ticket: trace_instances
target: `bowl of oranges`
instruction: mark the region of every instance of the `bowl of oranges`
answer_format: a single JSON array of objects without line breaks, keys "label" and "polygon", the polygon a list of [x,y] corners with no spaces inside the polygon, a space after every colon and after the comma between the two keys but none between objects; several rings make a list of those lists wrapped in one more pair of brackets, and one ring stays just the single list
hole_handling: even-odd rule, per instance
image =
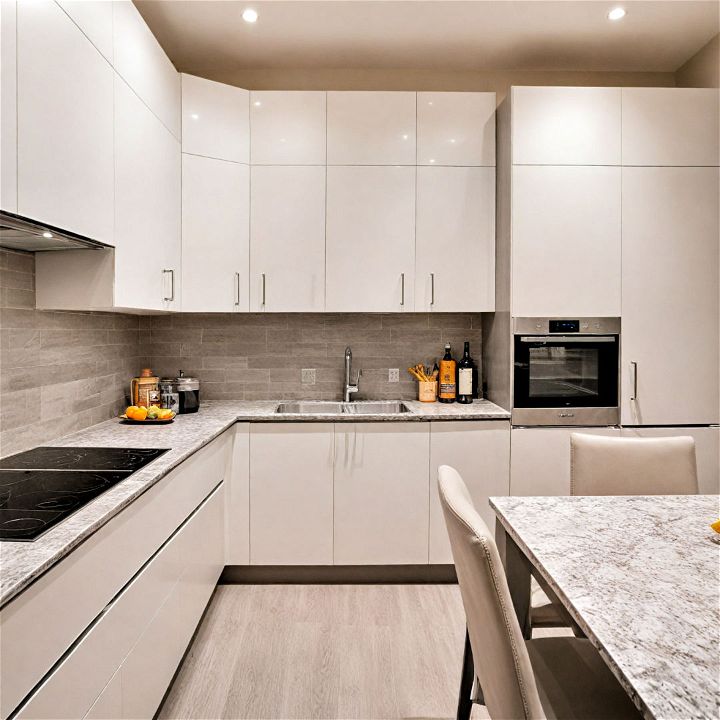
[{"label": "bowl of oranges", "polygon": [[128,424],[167,424],[172,422],[176,414],[172,410],[161,408],[155,404],[148,407],[142,406],[129,406],[121,416],[121,421]]}]

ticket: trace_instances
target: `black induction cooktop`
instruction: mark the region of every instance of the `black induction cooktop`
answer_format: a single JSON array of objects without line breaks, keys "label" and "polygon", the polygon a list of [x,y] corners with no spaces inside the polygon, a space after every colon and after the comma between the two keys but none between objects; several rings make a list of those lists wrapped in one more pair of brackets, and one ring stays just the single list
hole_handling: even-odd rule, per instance
[{"label": "black induction cooktop", "polygon": [[168,450],[163,449],[57,447],[39,447],[0,460],[0,540],[25,541],[33,540],[101,494]]}]

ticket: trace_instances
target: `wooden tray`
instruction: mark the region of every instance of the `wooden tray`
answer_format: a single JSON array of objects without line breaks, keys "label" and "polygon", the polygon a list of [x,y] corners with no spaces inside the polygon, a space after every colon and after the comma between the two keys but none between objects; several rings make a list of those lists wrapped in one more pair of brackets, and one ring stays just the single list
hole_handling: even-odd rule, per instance
[{"label": "wooden tray", "polygon": [[165,419],[152,419],[138,420],[129,418],[124,414],[120,416],[120,420],[122,424],[140,425],[167,424],[172,423],[177,415],[175,413],[171,418]]}]

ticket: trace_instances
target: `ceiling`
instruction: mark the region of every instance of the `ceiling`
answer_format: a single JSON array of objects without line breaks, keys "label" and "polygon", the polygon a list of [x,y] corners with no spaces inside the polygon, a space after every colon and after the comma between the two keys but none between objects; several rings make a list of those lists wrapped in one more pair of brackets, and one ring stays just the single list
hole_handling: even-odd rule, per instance
[{"label": "ceiling", "polygon": [[[486,0],[376,1],[295,1],[138,0],[134,2],[178,70],[210,77],[243,69],[284,68],[431,69],[435,71],[551,70],[673,72],[718,33],[718,2],[689,0],[545,1]],[[607,11],[619,4],[627,8],[627,16],[617,23],[607,20]],[[259,18],[256,24],[245,23],[240,15],[247,6],[258,10]]]}]

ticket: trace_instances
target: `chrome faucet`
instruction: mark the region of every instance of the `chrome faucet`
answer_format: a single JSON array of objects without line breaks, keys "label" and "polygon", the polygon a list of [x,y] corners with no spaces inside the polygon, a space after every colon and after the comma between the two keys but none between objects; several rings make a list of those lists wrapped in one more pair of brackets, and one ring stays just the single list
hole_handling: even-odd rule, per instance
[{"label": "chrome faucet", "polygon": [[352,353],[350,346],[347,346],[345,352],[345,364],[343,402],[350,402],[351,398],[351,394],[358,392],[359,388],[359,381],[362,371],[358,370],[354,385],[350,382],[351,375]]}]

